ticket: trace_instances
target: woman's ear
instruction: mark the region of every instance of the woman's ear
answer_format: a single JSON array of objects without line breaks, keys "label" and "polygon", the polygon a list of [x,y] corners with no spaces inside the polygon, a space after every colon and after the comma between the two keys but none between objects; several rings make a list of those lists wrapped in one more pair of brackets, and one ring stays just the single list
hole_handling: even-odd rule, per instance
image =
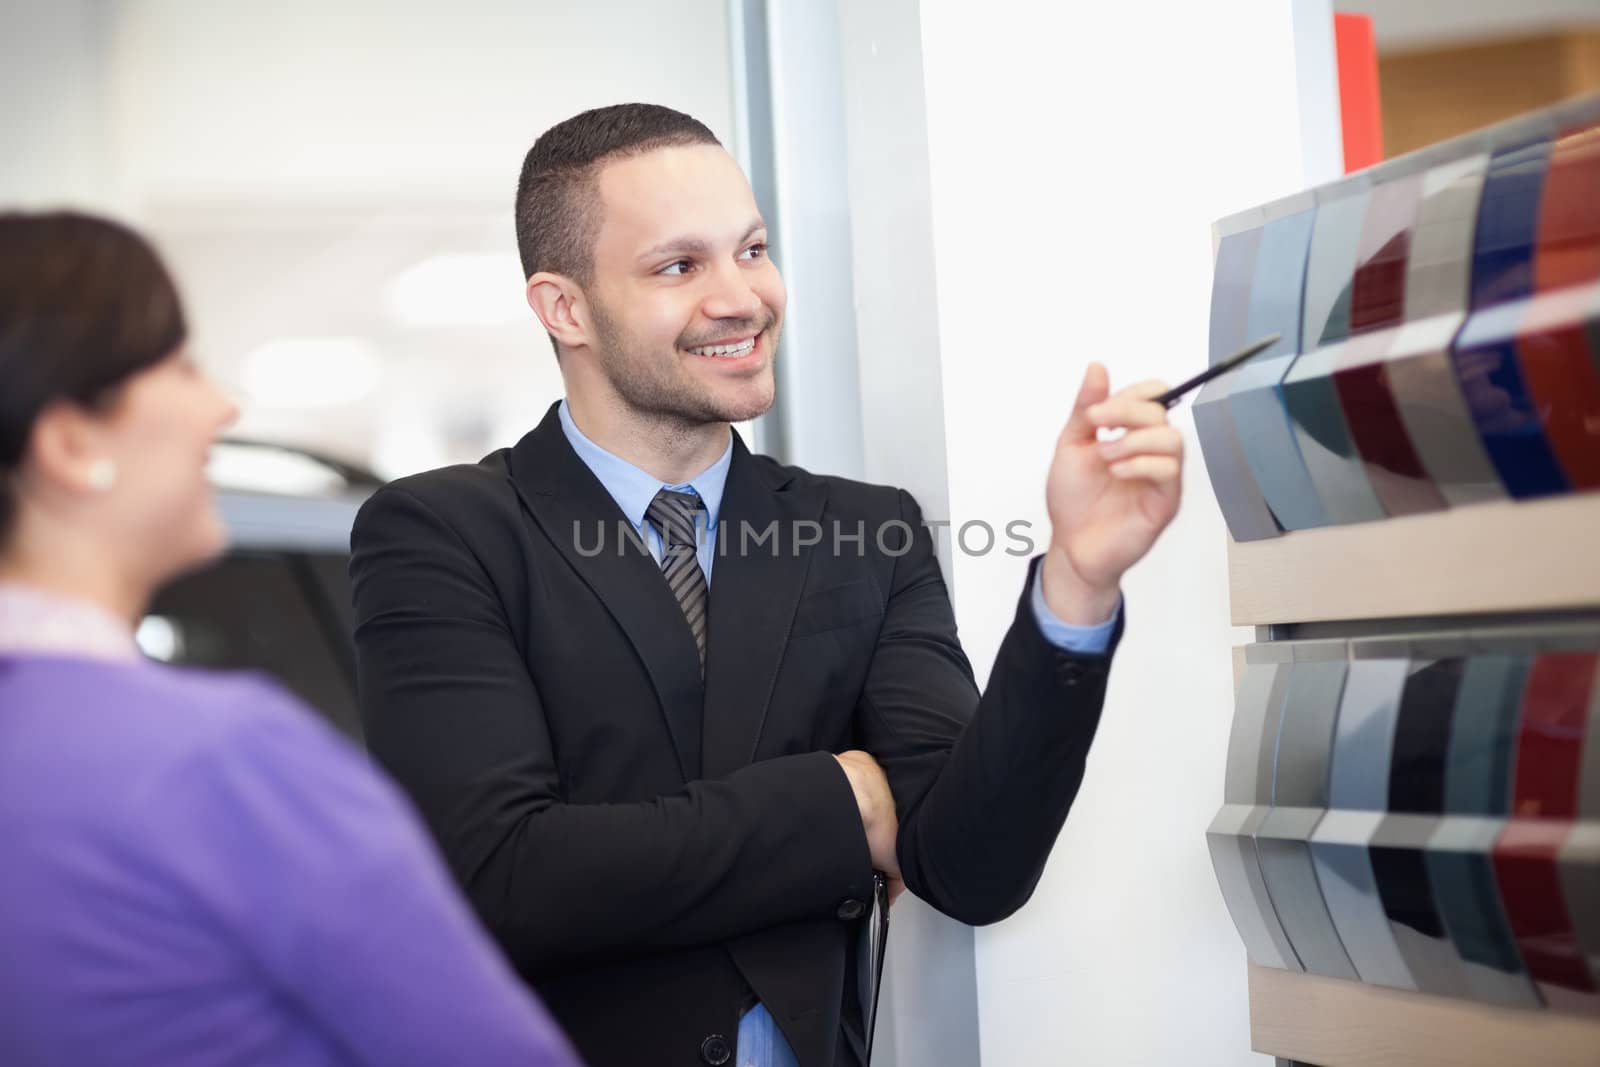
[{"label": "woman's ear", "polygon": [[572,349],[592,344],[592,339],[586,299],[581,288],[568,277],[552,272],[539,272],[527,280],[526,298],[529,305],[539,317],[545,329],[563,349]]},{"label": "woman's ear", "polygon": [[70,492],[82,494],[104,492],[115,484],[116,468],[105,433],[92,412],[71,401],[55,401],[41,411],[31,427],[24,468],[30,468],[33,477]]}]

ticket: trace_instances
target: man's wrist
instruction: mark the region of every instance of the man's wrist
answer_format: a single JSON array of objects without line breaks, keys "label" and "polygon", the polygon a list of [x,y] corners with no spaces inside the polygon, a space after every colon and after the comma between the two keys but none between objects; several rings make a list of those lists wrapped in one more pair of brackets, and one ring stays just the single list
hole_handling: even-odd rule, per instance
[{"label": "man's wrist", "polygon": [[1060,621],[1075,626],[1092,627],[1102,625],[1113,617],[1120,601],[1120,587],[1115,582],[1107,588],[1086,582],[1059,548],[1051,546],[1041,563],[1040,580],[1046,606]]}]

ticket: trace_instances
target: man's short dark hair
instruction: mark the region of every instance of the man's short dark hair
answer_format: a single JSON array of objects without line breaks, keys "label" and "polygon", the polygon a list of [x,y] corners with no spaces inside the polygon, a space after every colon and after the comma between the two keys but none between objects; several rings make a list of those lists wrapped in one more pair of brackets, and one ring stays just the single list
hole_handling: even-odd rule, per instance
[{"label": "man's short dark hair", "polygon": [[602,220],[594,182],[603,163],[665,147],[720,143],[708,127],[689,115],[655,104],[629,103],[585,111],[554,126],[541,135],[525,157],[517,189],[515,215],[518,246],[525,279],[544,270],[565,275],[586,286],[593,279],[594,247]]}]

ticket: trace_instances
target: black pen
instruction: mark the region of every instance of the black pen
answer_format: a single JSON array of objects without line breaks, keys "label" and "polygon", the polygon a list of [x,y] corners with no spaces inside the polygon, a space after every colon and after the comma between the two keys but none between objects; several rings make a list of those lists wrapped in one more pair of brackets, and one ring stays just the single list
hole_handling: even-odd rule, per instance
[{"label": "black pen", "polygon": [[1202,372],[1155,398],[1164,407],[1169,409],[1187,393],[1236,367],[1269,348],[1279,340],[1282,335],[1274,333],[1251,344]]}]

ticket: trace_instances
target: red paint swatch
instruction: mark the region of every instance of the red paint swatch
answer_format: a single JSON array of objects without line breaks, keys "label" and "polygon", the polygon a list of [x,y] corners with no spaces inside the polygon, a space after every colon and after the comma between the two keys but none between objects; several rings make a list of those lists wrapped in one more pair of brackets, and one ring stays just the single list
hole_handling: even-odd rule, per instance
[{"label": "red paint swatch", "polygon": [[1558,855],[1573,825],[1565,820],[1515,820],[1508,824],[1494,847],[1493,864],[1508,922],[1530,976],[1537,984],[1588,995],[1597,992],[1566,907],[1557,864]]},{"label": "red paint swatch", "polygon": [[1574,489],[1600,489],[1600,357],[1593,349],[1594,332],[1584,326],[1600,304],[1600,122],[1564,130],[1553,144],[1541,202],[1534,251],[1535,321],[1518,334],[1517,357],[1528,392],[1543,424],[1544,435]]},{"label": "red paint swatch", "polygon": [[1529,973],[1547,998],[1571,1003],[1575,994],[1585,1008],[1600,1010],[1600,999],[1564,900],[1557,860],[1576,817],[1583,742],[1600,653],[1543,653],[1536,658],[1524,691],[1514,774],[1512,805],[1513,818],[1494,846],[1493,864],[1507,918]]},{"label": "red paint swatch", "polygon": [[1565,129],[1553,143],[1541,202],[1535,248],[1534,291],[1547,291],[1600,280],[1600,122]]},{"label": "red paint swatch", "polygon": [[1365,464],[1369,482],[1389,516],[1444,509],[1448,503],[1431,480],[1413,444],[1388,383],[1385,359],[1392,337],[1381,332],[1402,324],[1411,238],[1421,203],[1421,177],[1417,176],[1387,182],[1374,189],[1364,218],[1351,290],[1351,334],[1341,366],[1332,377],[1354,443]]},{"label": "red paint swatch", "polygon": [[[1582,317],[1559,326],[1535,327],[1518,331],[1516,354],[1526,388],[1534,402],[1547,442],[1574,490],[1600,489],[1600,362],[1591,348],[1593,338]],[[1589,303],[1600,301],[1600,292]]]},{"label": "red paint swatch", "polygon": [[1525,688],[1514,773],[1512,817],[1576,819],[1583,742],[1589,701],[1600,656],[1598,652],[1542,653],[1535,660]]}]

